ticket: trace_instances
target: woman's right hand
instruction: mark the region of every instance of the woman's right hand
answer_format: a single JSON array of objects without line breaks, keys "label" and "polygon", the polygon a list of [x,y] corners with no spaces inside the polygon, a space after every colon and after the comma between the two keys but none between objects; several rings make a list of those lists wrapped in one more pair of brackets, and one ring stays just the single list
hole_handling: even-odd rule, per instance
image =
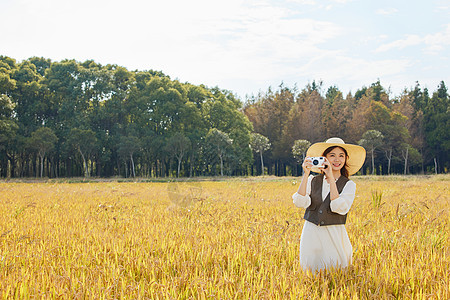
[{"label": "woman's right hand", "polygon": [[306,157],[302,165],[302,167],[304,171],[304,173],[308,173],[309,174],[311,170],[312,165],[312,161],[311,161],[310,157]]}]

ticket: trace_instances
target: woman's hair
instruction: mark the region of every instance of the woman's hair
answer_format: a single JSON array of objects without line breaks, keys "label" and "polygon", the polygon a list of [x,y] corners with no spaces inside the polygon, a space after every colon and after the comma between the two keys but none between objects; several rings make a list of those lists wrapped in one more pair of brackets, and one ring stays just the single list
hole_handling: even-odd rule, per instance
[{"label": "woman's hair", "polygon": [[323,152],[322,156],[327,157],[325,156],[333,150],[333,149],[338,148],[342,149],[345,154],[345,163],[343,167],[340,170],[341,175],[342,175],[348,178],[349,176],[347,161],[348,155],[347,151],[343,148],[338,146],[332,146],[328,148]]}]

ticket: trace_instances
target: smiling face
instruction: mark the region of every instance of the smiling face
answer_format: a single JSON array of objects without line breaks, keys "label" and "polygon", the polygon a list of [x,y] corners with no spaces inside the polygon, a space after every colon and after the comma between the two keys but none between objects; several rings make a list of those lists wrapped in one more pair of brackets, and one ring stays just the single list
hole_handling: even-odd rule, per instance
[{"label": "smiling face", "polygon": [[346,153],[343,149],[339,147],[336,147],[327,153],[326,154],[326,150],[324,154],[327,159],[330,163],[333,171],[338,171],[342,169],[345,165],[347,157]]}]

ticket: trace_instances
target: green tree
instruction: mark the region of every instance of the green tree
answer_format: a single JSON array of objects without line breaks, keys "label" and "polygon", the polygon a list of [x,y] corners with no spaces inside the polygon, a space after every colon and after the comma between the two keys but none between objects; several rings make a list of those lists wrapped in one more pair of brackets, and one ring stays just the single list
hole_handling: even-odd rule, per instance
[{"label": "green tree", "polygon": [[356,101],[356,102],[360,102],[358,101],[363,98],[364,95],[365,97],[367,90],[367,86],[366,88],[365,86],[360,89],[359,89],[355,92],[355,96],[354,97]]},{"label": "green tree", "polygon": [[209,128],[215,128],[227,134],[233,142],[227,154],[230,170],[230,172],[241,172],[244,168],[246,172],[246,166],[251,164],[252,155],[251,150],[248,146],[250,143],[250,134],[252,130],[252,125],[244,114],[240,111],[241,103],[230,92],[214,88],[210,90],[212,97],[203,104],[203,113]]},{"label": "green tree", "polygon": [[135,136],[121,136],[119,141],[118,150],[119,155],[124,158],[125,161],[127,161],[129,157],[131,164],[131,175],[136,178],[135,165],[133,155],[139,150],[141,149],[141,143],[139,138]]},{"label": "green tree", "polygon": [[86,89],[89,89],[86,80],[86,75],[81,65],[73,60],[63,60],[65,61],[53,63],[47,71],[46,76],[43,82],[48,88],[52,96],[52,102],[55,103],[57,109],[55,122],[55,127],[62,131],[64,135],[68,135],[71,128],[81,128],[89,124],[88,117],[88,111],[90,104],[88,97],[84,97]]},{"label": "green tree", "polygon": [[299,130],[299,126],[294,128],[290,125],[295,122],[290,120],[290,113],[295,103],[295,90],[288,88],[281,84],[278,90],[274,92],[270,87],[265,94],[260,93],[256,98],[248,102],[243,111],[252,124],[255,131],[267,137],[270,141],[272,146],[267,155],[270,160],[275,163],[275,175],[285,175],[286,171],[286,166],[289,162],[291,158],[291,154],[289,150],[296,136],[292,131]]},{"label": "green tree", "polygon": [[150,131],[142,138],[143,155],[145,159],[148,166],[149,171],[149,175],[157,176],[163,176],[162,163],[166,154],[165,151],[165,141],[164,136],[158,135],[151,131]]},{"label": "green tree", "polygon": [[408,172],[411,167],[419,166],[422,164],[423,160],[423,158],[421,154],[416,148],[412,147],[409,149],[408,158]]},{"label": "green tree", "polygon": [[404,161],[404,170],[403,174],[406,175],[408,172],[410,164],[411,165],[415,165],[421,163],[422,159],[421,155],[420,154],[417,149],[416,149],[410,145],[405,143],[404,142],[401,146],[401,154]]},{"label": "green tree", "polygon": [[380,80],[377,80],[377,82],[371,84],[370,88],[366,91],[366,93],[369,97],[375,101],[380,102],[387,106],[388,107],[390,107],[391,103],[388,93],[382,85],[381,86]]},{"label": "green tree", "polygon": [[[296,140],[292,148],[292,152],[297,161],[302,164],[305,158],[305,156],[306,152],[311,145],[311,144],[309,141],[305,140]],[[303,170],[302,173],[303,175]]]},{"label": "green tree", "polygon": [[292,150],[293,155],[297,160],[300,164],[301,163],[304,161],[306,152],[307,150],[311,145],[311,144],[309,141],[305,140],[296,140],[293,145]]},{"label": "green tree", "polygon": [[13,120],[13,116],[15,105],[10,99],[9,97],[3,94],[0,94],[0,122],[12,121]]},{"label": "green tree", "polygon": [[32,57],[27,60],[34,65],[36,69],[36,72],[42,77],[46,76],[45,75],[45,71],[51,66],[51,61],[52,60],[41,57]]},{"label": "green tree", "polygon": [[439,86],[437,91],[433,93],[432,97],[428,102],[425,108],[424,115],[424,127],[427,144],[430,146],[435,159],[435,165],[437,165],[436,172],[439,173],[441,168],[440,164],[447,162],[448,164],[448,155],[450,148],[450,121],[449,96],[444,82],[442,81]]},{"label": "green tree", "polygon": [[340,91],[337,87],[338,86],[330,86],[327,91],[325,96],[327,104],[330,105],[334,102],[337,98],[342,97],[342,93]]},{"label": "green tree", "polygon": [[360,145],[369,150],[371,154],[372,166],[372,175],[375,174],[374,153],[375,149],[382,145],[384,136],[383,137],[382,133],[376,130],[368,130],[363,134],[362,139],[357,143]]},{"label": "green tree", "polygon": [[18,65],[18,69],[14,72],[13,77],[16,82],[16,88],[12,94],[13,99],[16,103],[16,109],[17,117],[20,128],[20,133],[25,136],[29,136],[33,132],[46,123],[48,117],[46,117],[49,104],[46,101],[45,95],[46,93],[45,87],[41,85],[42,77],[37,71],[35,65],[28,61],[24,61]]},{"label": "green tree", "polygon": [[16,65],[16,61],[13,59],[6,56],[0,56],[0,94],[6,95],[7,96],[11,96],[11,92],[15,90],[16,86],[16,82],[12,77],[13,73],[15,72],[17,67]]},{"label": "green tree", "polygon": [[0,94],[0,176],[7,177],[7,172],[8,162],[11,158],[8,153],[12,148],[16,135],[18,128],[17,122],[13,119],[14,105],[8,96]]},{"label": "green tree", "polygon": [[31,148],[36,150],[39,156],[40,160],[40,177],[43,177],[43,166],[44,159],[47,153],[54,149],[55,145],[59,139],[50,128],[45,127],[41,127],[32,133],[29,142]]},{"label": "green tree", "polygon": [[224,158],[230,151],[233,141],[228,134],[219,130],[215,128],[212,128],[206,137],[206,143],[219,159],[220,163],[221,177],[225,173],[223,172],[224,168]]},{"label": "green tree", "polygon": [[95,133],[90,129],[85,130],[83,129],[75,128],[70,131],[69,137],[67,141],[69,145],[79,153],[82,159],[84,174],[85,177],[90,177],[90,172],[89,165],[88,163],[91,155],[95,149],[97,145],[97,139]]},{"label": "green tree", "polygon": [[[398,124],[395,129],[392,130],[393,133],[390,138],[385,134],[386,138],[389,139],[388,144],[396,144],[396,148],[400,148],[400,144],[405,143],[409,144],[414,148],[418,150],[421,156],[424,154],[425,147],[426,145],[423,124],[423,112],[421,108],[423,99],[423,94],[418,84],[417,84],[414,90],[408,91],[406,89],[393,105],[393,110],[392,115],[397,114],[394,122]],[[423,159],[419,159],[422,163],[421,169],[423,174],[424,170]]]},{"label": "green tree", "polygon": [[250,145],[251,147],[255,152],[260,154],[261,166],[261,174],[264,175],[264,170],[263,152],[269,150],[271,145],[268,138],[258,133],[252,133],[251,136],[251,140]]},{"label": "green tree", "polygon": [[177,177],[181,176],[180,175],[180,172],[182,160],[183,158],[190,148],[191,144],[189,138],[188,138],[181,133],[177,133],[173,136],[168,139],[165,149],[172,155],[176,158],[178,163],[177,166]]},{"label": "green tree", "polygon": [[389,112],[389,116],[385,122],[379,126],[374,128],[378,128],[383,135],[384,136],[382,148],[384,149],[386,156],[388,160],[388,166],[387,173],[390,174],[391,162],[393,157],[393,153],[398,152],[402,148],[402,144],[407,142],[410,138],[407,125],[408,121],[407,117],[398,112],[393,111]]}]

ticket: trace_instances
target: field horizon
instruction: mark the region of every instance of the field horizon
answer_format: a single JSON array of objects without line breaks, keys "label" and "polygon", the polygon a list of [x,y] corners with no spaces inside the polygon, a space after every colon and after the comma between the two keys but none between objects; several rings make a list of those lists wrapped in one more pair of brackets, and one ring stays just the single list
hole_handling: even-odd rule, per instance
[{"label": "field horizon", "polygon": [[[41,177],[5,178],[0,178],[0,183],[90,183],[113,182],[139,182],[143,183],[162,182],[186,182],[225,181],[288,181],[301,179],[302,176],[289,176],[261,175],[259,176],[204,176],[182,177],[131,177],[127,178],[118,176],[112,177],[97,177],[93,176],[89,177],[65,177],[55,178]],[[432,179],[450,181],[450,173],[445,173],[441,174],[409,174],[405,175],[401,174],[379,175],[353,175],[349,177],[352,180],[370,180],[374,181],[395,180],[404,181],[426,179]]]}]

